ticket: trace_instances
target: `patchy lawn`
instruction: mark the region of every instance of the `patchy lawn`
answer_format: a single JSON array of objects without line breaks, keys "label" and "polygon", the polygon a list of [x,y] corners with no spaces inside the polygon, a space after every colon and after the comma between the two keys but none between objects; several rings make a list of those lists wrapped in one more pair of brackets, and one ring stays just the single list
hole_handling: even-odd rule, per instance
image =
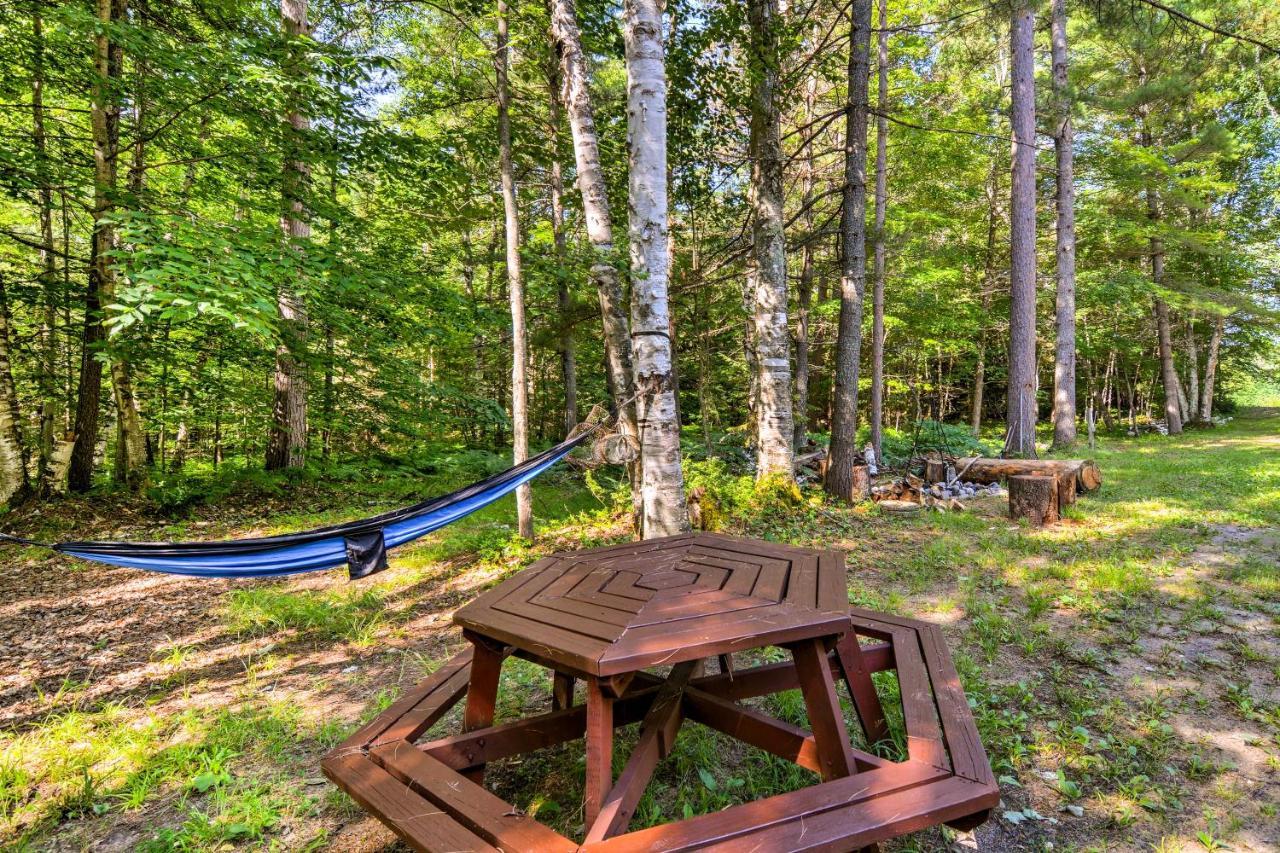
[{"label": "patchy lawn", "polygon": [[[864,606],[918,616],[944,625],[1004,794],[1004,803],[973,837],[931,830],[885,848],[934,851],[952,843],[989,850],[1280,849],[1280,411],[1259,409],[1223,427],[1171,439],[1106,440],[1096,453],[1106,482],[1055,528],[1035,532],[1008,522],[999,499],[987,499],[967,513],[906,518],[823,505],[815,494],[794,512],[747,513],[728,522],[732,532],[839,548],[848,553],[850,599]],[[531,549],[512,544],[502,505],[393,555],[392,569],[370,582],[349,585],[340,571],[273,582],[230,583],[153,575],[77,563],[30,548],[0,551],[0,847],[19,850],[385,849],[395,840],[319,776],[319,756],[462,645],[449,614],[481,589],[552,550],[599,544],[622,536],[620,527],[574,476],[562,475],[535,488],[543,539]],[[406,482],[305,485],[286,491],[230,495],[177,523],[145,514],[139,502],[106,495],[11,514],[3,528],[43,536],[215,537],[291,529],[384,509],[408,495]],[[638,809],[636,825],[661,822],[810,783],[810,773],[689,724]],[[581,747],[574,744],[491,766],[488,780],[498,793],[565,832],[580,831]],[[504,671],[504,716],[546,708],[550,685],[538,669],[515,662]],[[803,723],[804,710],[797,694],[767,699],[770,712]],[[894,679],[877,676],[888,700]]]}]

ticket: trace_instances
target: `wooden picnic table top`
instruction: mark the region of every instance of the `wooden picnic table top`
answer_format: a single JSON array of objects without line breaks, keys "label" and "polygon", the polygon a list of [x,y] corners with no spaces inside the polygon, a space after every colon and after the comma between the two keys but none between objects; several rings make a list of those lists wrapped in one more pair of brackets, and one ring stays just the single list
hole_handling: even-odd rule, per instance
[{"label": "wooden picnic table top", "polygon": [[671,665],[747,649],[843,634],[850,629],[843,555],[837,552],[794,547],[715,534],[697,533],[553,555],[497,585],[454,613],[454,622],[471,632],[520,649],[580,675],[602,677],[634,672],[648,666]]}]

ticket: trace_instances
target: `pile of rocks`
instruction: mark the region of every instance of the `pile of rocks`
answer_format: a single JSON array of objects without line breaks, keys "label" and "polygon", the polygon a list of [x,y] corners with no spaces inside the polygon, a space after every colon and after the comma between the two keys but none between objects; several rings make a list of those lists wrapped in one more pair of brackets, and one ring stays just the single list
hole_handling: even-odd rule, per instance
[{"label": "pile of rocks", "polygon": [[949,485],[945,483],[934,483],[928,489],[935,498],[944,499],[954,498],[964,500],[987,496],[1000,496],[1006,493],[998,483],[984,484],[962,481],[955,481]]}]

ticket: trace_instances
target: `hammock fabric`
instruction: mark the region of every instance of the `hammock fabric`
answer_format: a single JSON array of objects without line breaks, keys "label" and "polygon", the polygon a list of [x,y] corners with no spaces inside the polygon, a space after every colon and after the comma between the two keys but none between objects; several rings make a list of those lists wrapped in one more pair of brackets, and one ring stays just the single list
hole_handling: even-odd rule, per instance
[{"label": "hammock fabric", "polygon": [[[54,550],[81,558],[118,566],[183,575],[228,578],[254,578],[293,574],[348,565],[352,580],[365,577],[387,568],[386,549],[410,542],[481,509],[545,472],[589,437],[595,429],[589,429],[512,468],[451,493],[373,517],[293,534],[235,540],[177,543],[67,542],[51,545]],[[30,541],[6,536],[12,541]]]}]

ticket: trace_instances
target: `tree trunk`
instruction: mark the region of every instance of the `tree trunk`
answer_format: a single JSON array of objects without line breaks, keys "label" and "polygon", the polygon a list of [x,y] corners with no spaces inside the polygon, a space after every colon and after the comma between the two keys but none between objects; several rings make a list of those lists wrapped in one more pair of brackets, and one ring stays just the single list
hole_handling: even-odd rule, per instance
[{"label": "tree trunk", "polygon": [[1156,297],[1155,302],[1159,347],[1160,367],[1165,397],[1165,411],[1169,435],[1176,435],[1182,432],[1180,389],[1177,375],[1173,360],[1169,314],[1167,306],[1163,299]]},{"label": "tree trunk", "polygon": [[1184,413],[1184,420],[1194,421],[1198,419],[1200,408],[1199,363],[1199,356],[1195,332],[1195,318],[1194,313],[1188,313],[1186,322],[1185,341],[1188,365],[1187,372],[1187,407]]},{"label": "tree trunk", "polygon": [[1209,347],[1205,369],[1203,390],[1201,396],[1200,420],[1206,423],[1212,423],[1212,416],[1214,389],[1219,356],[1220,345],[1222,340],[1225,322],[1225,318],[1220,315],[1216,317]]},{"label": "tree trunk", "polygon": [[92,212],[93,224],[88,289],[86,294],[81,363],[77,394],[74,447],[68,473],[69,487],[72,491],[86,492],[91,485],[96,451],[101,393],[102,363],[97,356],[104,334],[100,309],[115,286],[109,255],[115,244],[115,231],[109,216],[113,209],[116,186],[120,108],[113,91],[122,73],[123,48],[109,39],[110,28],[126,14],[125,0],[97,0],[96,13],[100,26],[94,36],[95,80],[91,95],[91,124],[94,152],[94,196]]},{"label": "tree trunk", "polygon": [[1066,0],[1053,0],[1051,28],[1052,63],[1052,83],[1056,124],[1054,141],[1057,172],[1056,187],[1056,332],[1054,402],[1054,449],[1068,449],[1077,441],[1076,364],[1075,247],[1073,124],[1071,116],[1072,100],[1069,92]]},{"label": "tree trunk", "polygon": [[751,311],[755,338],[759,396],[756,423],[756,478],[775,477],[794,482],[793,422],[787,312],[787,282],[784,225],[783,167],[778,100],[780,66],[778,0],[749,0],[748,9],[751,30],[750,77],[752,82],[749,156],[752,171],[749,198],[752,209],[752,235],[755,281],[749,288],[753,293]]},{"label": "tree trunk", "polygon": [[[793,446],[797,451],[807,443],[810,373],[810,312],[812,300],[814,271],[813,220],[812,205],[815,174],[812,143],[810,138],[805,144],[802,166],[802,199],[805,234],[800,278],[798,286],[798,302],[796,344],[795,403],[793,412],[794,430]],[[816,96],[817,78],[811,74],[806,83],[804,119],[806,123],[812,121]]]},{"label": "tree trunk", "polygon": [[857,454],[856,439],[857,400],[865,276],[866,138],[867,134],[871,0],[853,0],[848,65],[848,102],[846,106],[846,128],[841,230],[842,244],[841,302],[838,322],[829,461],[823,487],[831,495],[844,500],[851,492],[850,478]]},{"label": "tree trunk", "polygon": [[[265,464],[267,471],[301,467],[305,464],[307,444],[307,411],[305,355],[308,319],[304,304],[292,287],[282,284],[277,295],[277,308],[281,321],[281,339],[276,348],[273,417]],[[290,44],[286,70],[292,78],[284,129],[284,149],[282,229],[291,250],[300,253],[305,251],[303,243],[312,235],[305,201],[310,175],[310,166],[306,160],[304,139],[310,128],[309,120],[301,111],[302,74],[299,37],[309,33],[307,0],[281,0],[280,10],[283,32]]]},{"label": "tree trunk", "polygon": [[40,269],[39,278],[43,303],[40,331],[40,359],[37,378],[40,395],[40,425],[37,446],[37,486],[43,491],[56,489],[51,474],[58,421],[61,415],[59,408],[57,349],[57,314],[56,310],[58,281],[53,226],[53,204],[44,118],[43,92],[45,83],[43,22],[40,4],[35,4],[32,11],[32,143],[36,175],[40,236]]},{"label": "tree trunk", "polygon": [[1036,245],[1034,30],[1034,6],[1026,0],[1020,0],[1013,12],[1011,24],[1012,80],[1012,118],[1013,140],[1010,207],[1010,288],[1011,292],[1010,339],[1006,453],[1017,456],[1034,456],[1037,413],[1036,385]]},{"label": "tree trunk", "polygon": [[877,103],[875,189],[873,231],[874,247],[873,321],[872,326],[872,375],[870,393],[870,438],[877,460],[882,459],[882,432],[884,388],[884,315],[886,244],[885,228],[887,200],[888,72],[888,36],[886,0],[879,0],[878,7]]},{"label": "tree trunk", "polygon": [[[602,167],[590,96],[588,72],[572,0],[551,0],[551,27],[559,47],[564,89],[563,99],[572,134],[578,187],[581,195],[587,236],[593,251],[590,276],[596,288],[601,311],[608,383],[613,397],[619,431],[637,440],[639,436],[636,415],[631,334],[623,307],[623,289],[618,271],[606,182]],[[642,509],[640,471],[632,465],[631,472],[633,504],[638,520]]]},{"label": "tree trunk", "polygon": [[561,90],[562,84],[559,62],[554,43],[547,69],[551,161],[549,183],[552,234],[556,260],[557,300],[560,314],[559,323],[559,348],[564,408],[564,429],[566,437],[576,426],[578,421],[576,351],[571,320],[572,302],[567,273],[567,247],[564,226],[563,193],[563,180],[560,159],[560,128],[563,110]]},{"label": "tree trunk", "polygon": [[[637,403],[641,453],[640,461],[642,502],[641,531],[644,539],[672,535],[689,529],[683,483],[678,426],[672,381],[672,348],[669,334],[668,279],[666,242],[667,212],[666,84],[661,0],[624,0],[624,32],[627,78],[629,162],[629,230],[632,282],[632,332],[635,343],[635,386],[640,393]],[[790,423],[784,436],[789,449]],[[784,390],[789,395],[789,381]]]},{"label": "tree trunk", "polygon": [[[509,108],[510,96],[508,77],[509,48],[508,39],[508,5],[506,0],[497,0],[497,46],[495,55],[500,169],[504,216],[507,278],[512,326],[512,398],[513,462],[517,465],[528,459],[528,360],[524,284],[521,267],[519,222],[513,166]],[[519,536],[531,541],[534,535],[533,524],[531,487],[526,483],[516,489],[516,499]]]},{"label": "tree trunk", "polygon": [[10,503],[25,496],[29,490],[27,470],[28,453],[21,434],[19,405],[11,368],[11,336],[9,307],[3,274],[0,272],[0,504]]}]

